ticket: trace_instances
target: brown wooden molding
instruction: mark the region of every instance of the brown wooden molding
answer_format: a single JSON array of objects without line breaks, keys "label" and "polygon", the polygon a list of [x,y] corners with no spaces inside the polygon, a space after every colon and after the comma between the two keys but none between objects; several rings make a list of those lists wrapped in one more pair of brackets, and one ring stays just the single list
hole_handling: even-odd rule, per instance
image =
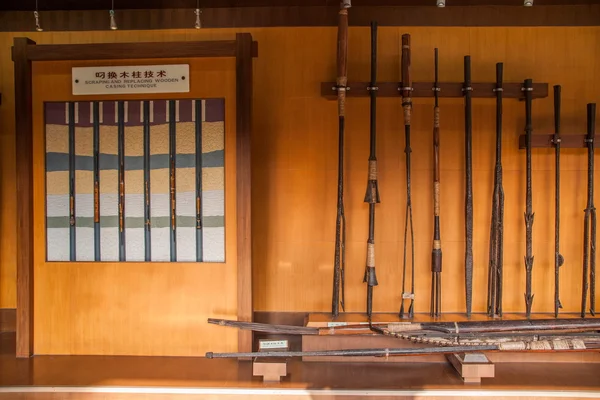
[{"label": "brown wooden molding", "polygon": [[16,332],[16,309],[0,309],[0,333],[9,332]]},{"label": "brown wooden molding", "polygon": [[[237,192],[237,213],[238,219],[237,230],[238,306],[238,320],[245,321],[252,321],[253,316],[252,279],[251,200],[251,150],[252,102],[252,38],[250,34],[238,34],[236,36],[236,79],[237,83],[236,96],[236,118],[237,140],[236,148],[237,162],[236,188]],[[238,349],[242,352],[252,351],[252,332],[239,330],[238,339]]]},{"label": "brown wooden molding", "polygon": [[30,357],[33,353],[33,316],[34,310],[33,301],[33,159],[32,86],[32,63],[27,57],[27,48],[36,43],[27,38],[15,38],[13,50],[15,93],[15,128],[17,169],[16,167],[17,195],[16,257],[17,261],[17,336],[16,353],[18,357]]},{"label": "brown wooden molding", "polygon": [[[380,26],[598,26],[600,22],[600,4],[571,4],[556,6],[537,5],[533,7],[513,6],[457,6],[441,8],[427,6],[387,7],[360,7],[349,13],[349,26],[369,26],[371,21],[377,21]],[[261,7],[211,8],[203,9],[202,22],[204,28],[237,28],[260,27],[311,26],[337,26],[337,8],[325,6],[299,6],[297,7]],[[161,9],[117,10],[116,15],[119,30],[182,29],[193,29],[196,20],[191,8],[184,9],[170,8]],[[109,16],[106,10],[91,10],[86,11],[43,11],[39,14],[44,32],[63,31],[86,31],[109,30]],[[11,32],[35,32],[35,22],[31,11],[9,11],[0,13],[0,31]]]}]

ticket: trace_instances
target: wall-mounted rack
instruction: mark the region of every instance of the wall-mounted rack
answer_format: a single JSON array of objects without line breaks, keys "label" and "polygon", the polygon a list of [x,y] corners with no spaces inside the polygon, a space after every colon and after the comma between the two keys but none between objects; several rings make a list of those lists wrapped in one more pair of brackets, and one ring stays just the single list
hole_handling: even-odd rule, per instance
[{"label": "wall-mounted rack", "polygon": [[[577,134],[573,135],[560,135],[562,149],[567,148],[587,148],[587,143],[585,142],[586,136],[585,134]],[[541,135],[532,135],[532,148],[551,148],[555,147],[553,142],[554,134]],[[519,140],[519,149],[525,149],[526,145],[525,141],[526,139],[525,135],[520,135]],[[595,135],[594,148],[600,148],[600,135]]]},{"label": "wall-mounted rack", "polygon": [[[438,97],[452,97],[456,98],[463,97],[463,82],[442,82],[437,84],[440,89]],[[473,89],[472,94],[473,98],[494,98],[495,94],[496,82],[486,82],[484,83],[471,83]],[[401,97],[400,87],[404,87],[401,82],[382,82],[377,84],[378,90],[377,97]],[[369,88],[370,82],[349,82],[347,85],[347,97],[369,97]],[[523,83],[503,83],[503,98],[513,98],[524,99]],[[412,97],[433,97],[434,93],[433,88],[435,83],[431,82],[414,82]],[[337,97],[336,82],[321,82],[321,96],[334,101]],[[533,99],[548,97],[548,83],[533,83]]]}]

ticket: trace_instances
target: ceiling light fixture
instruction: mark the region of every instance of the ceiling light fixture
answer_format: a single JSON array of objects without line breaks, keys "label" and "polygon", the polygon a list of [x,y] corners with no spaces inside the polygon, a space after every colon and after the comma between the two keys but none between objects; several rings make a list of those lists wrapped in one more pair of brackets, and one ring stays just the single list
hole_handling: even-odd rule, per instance
[{"label": "ceiling light fixture", "polygon": [[445,7],[445,5],[446,1],[444,0],[437,0],[437,7],[441,7],[441,8]]},{"label": "ceiling light fixture", "polygon": [[524,0],[524,6],[531,7],[529,6],[533,6],[533,2],[535,1],[531,0]]},{"label": "ceiling light fixture", "polygon": [[43,31],[40,24],[39,15],[38,4],[38,0],[36,0],[36,4],[35,5],[36,7],[34,13],[35,23],[35,27],[36,31],[41,32]]},{"label": "ceiling light fixture", "polygon": [[116,25],[114,6],[114,0],[112,0],[112,6],[109,12],[110,20],[110,29],[113,30],[117,30],[118,28],[117,23]]},{"label": "ceiling light fixture", "polygon": [[201,29],[202,26],[201,21],[201,15],[202,11],[200,9],[199,4],[199,0],[197,0],[197,2],[195,12],[196,18],[195,25],[195,29]]}]

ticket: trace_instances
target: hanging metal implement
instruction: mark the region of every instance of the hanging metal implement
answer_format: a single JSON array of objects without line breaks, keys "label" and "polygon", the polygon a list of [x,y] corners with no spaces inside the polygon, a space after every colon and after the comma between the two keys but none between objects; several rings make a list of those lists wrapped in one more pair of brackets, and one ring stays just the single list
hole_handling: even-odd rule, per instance
[{"label": "hanging metal implement", "polygon": [[432,274],[431,293],[430,316],[435,317],[439,317],[441,313],[441,283],[442,261],[442,254],[440,234],[440,162],[439,158],[440,136],[440,129],[439,96],[438,96],[440,89],[438,83],[438,50],[436,47],[434,53],[435,75],[435,79],[433,88],[435,101],[434,108],[433,149],[434,153],[434,191],[434,231],[431,268]]},{"label": "hanging metal implement", "polygon": [[344,277],[345,263],[345,241],[346,223],[344,209],[343,184],[344,184],[344,142],[346,87],[347,83],[347,58],[348,26],[348,10],[351,6],[351,0],[343,0],[340,4],[339,18],[338,23],[338,37],[337,60],[338,77],[336,86],[338,97],[339,138],[338,147],[338,185],[336,231],[334,265],[333,293],[332,298],[332,313],[334,317],[338,316],[340,306],[344,311],[344,285],[345,281]]},{"label": "hanging metal implement", "polygon": [[471,85],[471,63],[470,56],[464,56],[464,82],[463,91],[465,99],[465,139],[466,181],[465,204],[465,234],[466,238],[465,255],[465,279],[466,315],[470,318],[472,309],[473,265],[473,201],[472,178],[472,93],[473,89]]},{"label": "hanging metal implement", "polygon": [[375,242],[374,238],[375,222],[375,205],[380,202],[377,177],[376,134],[376,118],[377,78],[377,22],[371,22],[371,81],[368,89],[370,94],[370,146],[369,169],[367,187],[364,202],[369,203],[369,235],[367,245],[367,253],[366,268],[363,282],[367,283],[367,298],[366,303],[367,313],[370,322],[372,314],[373,294],[373,287],[378,285],[375,268]]},{"label": "hanging metal implement", "polygon": [[564,264],[564,259],[560,252],[560,151],[561,147],[560,128],[561,89],[561,85],[556,85],[554,88],[554,114],[555,132],[552,141],[555,148],[555,290],[554,303],[555,317],[558,318],[559,311],[562,307],[559,295],[559,281],[560,267]]},{"label": "hanging metal implement", "polygon": [[527,176],[526,193],[526,211],[524,215],[526,230],[526,254],[525,258],[526,278],[526,291],[525,295],[526,313],[527,318],[530,318],[534,295],[532,293],[532,270],[534,261],[534,257],[532,253],[532,230],[534,219],[534,214],[532,211],[532,168],[531,163],[532,117],[532,99],[533,83],[531,79],[526,79],[524,83],[523,89],[525,93],[526,115],[526,125],[525,129],[526,135],[526,172]]},{"label": "hanging metal implement", "polygon": [[588,151],[588,162],[587,205],[585,210],[584,225],[584,247],[583,270],[583,282],[582,299],[581,316],[585,318],[587,296],[588,288],[590,293],[590,314],[595,317],[595,269],[596,247],[596,210],[594,204],[594,154],[595,122],[596,104],[591,103],[587,105],[587,135],[585,140]]},{"label": "hanging metal implement", "polygon": [[[402,86],[401,90],[402,98],[402,104],[404,112],[405,136],[405,142],[407,191],[405,223],[404,242],[403,270],[402,287],[402,297],[399,315],[402,319],[405,315],[404,300],[410,300],[407,314],[410,319],[414,316],[415,282],[414,235],[412,213],[411,186],[411,153],[410,136],[412,105],[411,95],[413,90],[410,70],[411,68],[410,35],[405,33],[402,37],[402,60],[401,64]],[[406,292],[406,265],[408,234],[409,226],[410,228],[411,254],[411,288],[410,292]]]},{"label": "hanging metal implement", "polygon": [[494,90],[496,94],[496,160],[494,178],[494,186],[492,208],[492,216],[490,240],[489,266],[488,281],[488,295],[487,314],[490,316],[502,316],[502,294],[503,260],[503,238],[504,204],[504,193],[502,181],[502,120],[503,110],[502,106],[503,94],[503,63],[496,63],[496,87]]}]

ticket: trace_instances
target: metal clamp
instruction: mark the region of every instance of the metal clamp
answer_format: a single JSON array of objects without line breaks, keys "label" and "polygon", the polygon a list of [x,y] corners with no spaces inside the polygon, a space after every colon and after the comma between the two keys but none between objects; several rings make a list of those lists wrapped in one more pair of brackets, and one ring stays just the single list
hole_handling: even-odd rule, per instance
[{"label": "metal clamp", "polygon": [[330,89],[333,91],[338,91],[343,88],[346,91],[350,91],[350,87],[348,86],[343,87],[341,86],[334,86]]},{"label": "metal clamp", "polygon": [[411,87],[400,87],[399,86],[398,91],[412,91],[415,89]]},{"label": "metal clamp", "polygon": [[553,139],[552,138],[551,143],[555,144],[559,144],[563,141],[562,140],[561,138],[556,138],[558,139]]},{"label": "metal clamp", "polygon": [[594,143],[594,139],[584,138],[584,143]]},{"label": "metal clamp", "polygon": [[503,88],[495,88],[494,87],[493,92],[502,92],[504,91]]},{"label": "metal clamp", "polygon": [[521,90],[521,91],[525,91],[532,92],[534,90],[532,86],[531,88],[526,87],[522,87]]},{"label": "metal clamp", "polygon": [[378,91],[379,89],[379,87],[377,86],[368,86],[367,89],[369,91]]},{"label": "metal clamp", "polygon": [[462,90],[463,92],[468,91],[473,91],[473,89],[470,85],[469,87],[463,87]]},{"label": "metal clamp", "polygon": [[434,86],[433,88],[432,86],[432,91],[439,92],[441,92],[441,88],[438,86]]}]

